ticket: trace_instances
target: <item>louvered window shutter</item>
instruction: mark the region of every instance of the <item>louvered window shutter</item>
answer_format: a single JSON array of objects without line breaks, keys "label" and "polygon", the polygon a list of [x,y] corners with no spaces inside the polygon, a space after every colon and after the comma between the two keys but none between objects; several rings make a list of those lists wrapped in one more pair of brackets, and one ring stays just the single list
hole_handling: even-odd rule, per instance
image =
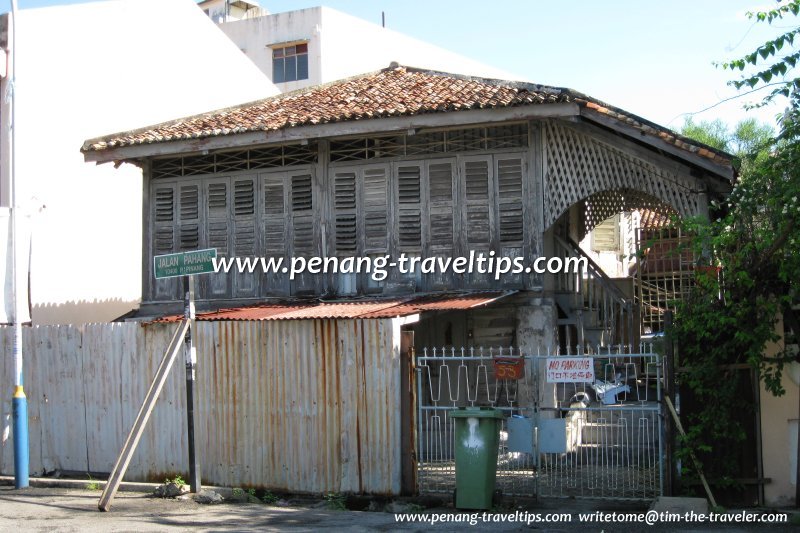
[{"label": "louvered window shutter", "polygon": [[357,251],[357,208],[356,185],[356,173],[351,171],[334,172],[334,184],[335,241],[336,253],[340,256],[355,255]]},{"label": "louvered window shutter", "polygon": [[226,181],[215,181],[207,184],[208,242],[209,247],[216,248],[218,256],[227,256],[228,248],[228,185]]},{"label": "louvered window shutter", "polygon": [[179,218],[178,222],[179,228],[179,251],[189,251],[199,249],[200,245],[199,218],[199,184],[191,184],[179,186],[179,208],[178,212]]},{"label": "louvered window shutter", "polygon": [[489,186],[490,180],[488,160],[468,160],[463,162],[463,171],[465,191],[466,227],[466,240],[468,249],[477,246],[485,247],[491,243],[490,234],[490,207]]},{"label": "louvered window shutter", "polygon": [[[176,185],[159,185],[152,187],[152,229],[153,233],[152,252],[153,256],[172,253],[176,250],[175,227],[177,222],[176,203]],[[176,282],[172,279],[162,279],[158,280],[151,278],[150,284],[152,299],[157,300],[168,300],[175,298]],[[150,266],[154,260],[150,257]]]},{"label": "louvered window shutter", "polygon": [[431,247],[443,251],[453,250],[453,166],[451,162],[445,163],[431,163],[428,168],[429,194],[430,242]]},{"label": "louvered window shutter", "polygon": [[[234,255],[243,258],[248,257],[252,258],[257,255],[256,214],[256,200],[255,179],[251,177],[235,178],[233,182],[233,245]],[[256,296],[256,273],[242,273],[235,275],[234,296],[239,297]]]},{"label": "louvered window shutter", "polygon": [[363,209],[364,215],[365,253],[386,253],[387,249],[388,201],[387,170],[384,166],[379,168],[368,168],[364,170],[363,179]]},{"label": "louvered window shutter", "polygon": [[171,253],[175,250],[174,236],[175,212],[175,185],[159,186],[154,188],[153,209],[153,226],[154,232],[153,255],[161,255]]},{"label": "louvered window shutter", "polygon": [[292,237],[293,255],[307,257],[314,254],[315,247],[313,225],[313,201],[312,178],[310,174],[292,175],[290,179],[291,187]]},{"label": "louvered window shutter", "polygon": [[[208,180],[205,184],[207,217],[207,227],[206,231],[208,247],[217,249],[217,257],[227,257],[229,253],[230,236],[229,234],[231,213],[230,206],[229,179],[225,178]],[[228,296],[229,278],[227,274],[220,273],[203,276],[202,283],[206,284],[206,297],[223,297]]]},{"label": "louvered window shutter", "polygon": [[271,174],[263,177],[264,203],[264,209],[263,213],[265,240],[265,255],[272,257],[285,256],[287,249],[285,199],[285,188],[284,183],[286,176],[282,174]]},{"label": "louvered window shutter", "polygon": [[421,246],[421,227],[420,192],[421,188],[420,179],[420,167],[416,165],[398,166],[397,174],[398,192],[398,243],[401,250],[408,251],[419,251]]},{"label": "louvered window shutter", "polygon": [[514,244],[521,243],[523,239],[522,175],[523,165],[521,158],[498,159],[497,163],[499,240],[501,244]]},{"label": "louvered window shutter", "polygon": [[618,214],[605,220],[596,226],[592,231],[592,250],[597,251],[619,251],[620,247],[619,235],[620,215]]}]

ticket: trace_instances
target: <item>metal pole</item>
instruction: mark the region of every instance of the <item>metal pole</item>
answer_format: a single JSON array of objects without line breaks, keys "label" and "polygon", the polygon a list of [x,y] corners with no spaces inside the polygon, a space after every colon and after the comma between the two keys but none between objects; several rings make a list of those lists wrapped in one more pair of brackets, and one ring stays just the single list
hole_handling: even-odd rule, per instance
[{"label": "metal pole", "polygon": [[17,276],[18,272],[17,261],[17,206],[15,174],[15,115],[16,89],[15,85],[16,57],[16,24],[17,4],[16,0],[11,0],[11,26],[12,40],[11,49],[10,106],[10,173],[11,195],[11,236],[12,244],[11,255],[12,296],[14,311],[14,338],[13,347],[14,369],[14,392],[12,402],[15,489],[25,488],[29,486],[29,454],[27,401],[23,386],[22,331],[20,294]]},{"label": "metal pole", "polygon": [[192,339],[195,322],[194,281],[194,275],[185,278],[186,286],[185,315],[190,325],[186,333],[185,342],[186,386],[187,414],[188,447],[189,465],[189,483],[191,492],[197,493],[201,490],[200,469],[195,446],[195,413],[194,409],[195,395],[196,351]]}]

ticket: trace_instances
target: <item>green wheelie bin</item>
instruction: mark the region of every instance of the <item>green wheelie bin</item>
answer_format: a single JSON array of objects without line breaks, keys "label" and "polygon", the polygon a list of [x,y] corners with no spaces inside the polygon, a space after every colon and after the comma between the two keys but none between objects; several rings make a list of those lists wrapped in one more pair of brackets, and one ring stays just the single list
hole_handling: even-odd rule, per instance
[{"label": "green wheelie bin", "polygon": [[454,449],[456,465],[456,476],[455,507],[461,509],[491,509],[495,492],[496,472],[501,422],[506,417],[500,410],[486,407],[463,407],[447,413],[454,419]]}]

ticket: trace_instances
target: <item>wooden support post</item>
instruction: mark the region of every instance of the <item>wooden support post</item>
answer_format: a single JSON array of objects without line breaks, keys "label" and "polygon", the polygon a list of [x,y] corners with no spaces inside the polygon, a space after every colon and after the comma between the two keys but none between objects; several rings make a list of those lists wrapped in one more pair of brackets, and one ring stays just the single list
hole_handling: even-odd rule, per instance
[{"label": "wooden support post", "polygon": [[[667,310],[664,317],[665,321],[664,352],[664,394],[674,405],[676,384],[675,375],[674,345],[672,339],[673,315],[672,310]],[[665,483],[667,496],[675,496],[678,491],[677,485],[679,477],[676,471],[674,456],[675,448],[675,436],[674,425],[670,416],[666,416],[664,421],[665,439]]]},{"label": "wooden support post", "polygon": [[189,326],[189,321],[183,319],[173,336],[158,368],[129,434],[128,435],[99,501],[98,508],[103,511],[109,511],[111,504],[125,473],[165,382],[179,350],[182,345]]}]

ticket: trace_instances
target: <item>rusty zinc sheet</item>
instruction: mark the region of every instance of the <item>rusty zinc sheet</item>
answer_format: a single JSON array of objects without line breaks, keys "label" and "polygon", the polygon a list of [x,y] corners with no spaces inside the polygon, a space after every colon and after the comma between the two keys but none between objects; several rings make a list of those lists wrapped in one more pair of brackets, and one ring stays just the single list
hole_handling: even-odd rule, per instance
[{"label": "rusty zinc sheet", "polygon": [[[197,385],[198,447],[204,483],[231,486],[258,486],[293,492],[360,492],[396,494],[400,489],[399,334],[391,320],[301,320],[293,321],[222,321],[198,323],[195,334],[198,356]],[[109,472],[122,446],[175,325],[159,324],[143,327],[135,322],[77,326],[45,326],[24,329],[25,387],[29,402],[31,474],[54,471]],[[184,366],[178,357],[124,479],[160,481],[170,474],[187,472]],[[0,399],[3,413],[0,437],[0,473],[13,474],[10,395]],[[12,359],[6,356],[0,360],[0,381],[8,383],[12,375]],[[13,328],[3,327],[0,332],[5,353],[11,353]]]},{"label": "rusty zinc sheet", "polygon": [[[428,311],[463,310],[486,305],[517,291],[484,291],[464,293],[445,293],[386,299],[367,299],[332,302],[303,302],[264,304],[221,309],[213,312],[198,313],[197,320],[203,321],[226,320],[291,320],[344,318],[348,319],[385,318],[401,317]],[[183,315],[170,315],[154,320],[153,323],[176,323],[183,319]]]}]

